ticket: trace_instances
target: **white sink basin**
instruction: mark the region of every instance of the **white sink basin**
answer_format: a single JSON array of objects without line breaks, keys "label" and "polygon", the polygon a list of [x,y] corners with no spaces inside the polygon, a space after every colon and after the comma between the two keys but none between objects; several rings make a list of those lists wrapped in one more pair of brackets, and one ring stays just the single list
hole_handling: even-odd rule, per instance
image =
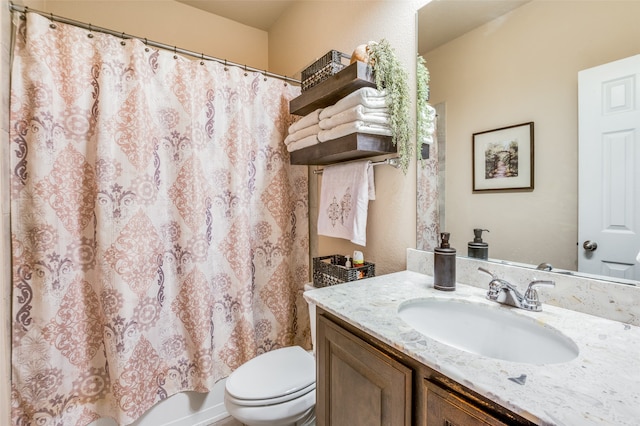
[{"label": "white sink basin", "polygon": [[496,304],[495,306],[454,299],[431,298],[412,300],[402,303],[398,310],[399,317],[417,331],[424,335],[447,345],[472,353],[503,360],[540,365],[567,362],[577,357],[579,349],[575,343],[556,329],[539,322],[534,319],[512,312],[515,309]]}]

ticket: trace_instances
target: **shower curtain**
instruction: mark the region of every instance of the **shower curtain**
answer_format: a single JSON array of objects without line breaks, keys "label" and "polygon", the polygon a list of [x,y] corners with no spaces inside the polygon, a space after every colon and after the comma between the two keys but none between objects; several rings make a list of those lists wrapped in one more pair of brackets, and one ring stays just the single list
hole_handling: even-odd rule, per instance
[{"label": "shower curtain", "polygon": [[287,104],[300,90],[274,78],[213,62],[186,59],[171,52],[154,50],[138,40],[127,40],[61,24],[30,12],[18,22],[12,72],[11,111],[11,205],[13,277],[12,416],[15,425],[85,425],[101,417],[111,417],[121,424],[129,424],[157,402],[184,390],[207,392],[214,383],[257,354],[291,344],[309,345],[308,319],[301,291],[308,276],[308,211],[306,167],[289,167],[283,134],[291,120]]}]

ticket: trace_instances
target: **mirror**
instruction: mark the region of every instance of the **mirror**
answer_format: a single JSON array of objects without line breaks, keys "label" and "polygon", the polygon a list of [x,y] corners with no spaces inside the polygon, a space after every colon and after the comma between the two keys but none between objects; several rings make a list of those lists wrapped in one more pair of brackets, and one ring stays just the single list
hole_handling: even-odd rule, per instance
[{"label": "mirror", "polygon": [[[550,263],[555,271],[576,271],[578,266],[578,71],[639,54],[640,31],[635,18],[640,15],[640,1],[513,1],[433,0],[418,11],[418,53],[424,57],[430,73],[430,102],[438,112],[438,170],[432,165],[418,165],[418,193],[437,184],[439,207],[426,210],[418,195],[418,249],[433,249],[437,240],[437,229],[421,229],[420,224],[439,217],[440,230],[451,232],[451,242],[460,255],[467,255],[467,243],[473,240],[473,228],[489,229],[482,236],[489,245],[489,258],[531,265]],[[534,189],[530,191],[472,193],[472,135],[476,133],[534,121]],[[620,278],[612,278],[619,282],[630,282]]]}]

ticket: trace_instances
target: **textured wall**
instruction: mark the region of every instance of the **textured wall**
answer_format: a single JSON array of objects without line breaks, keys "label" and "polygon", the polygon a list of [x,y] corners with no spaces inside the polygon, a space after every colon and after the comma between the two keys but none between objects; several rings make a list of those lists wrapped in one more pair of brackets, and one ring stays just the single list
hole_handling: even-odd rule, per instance
[{"label": "textured wall", "polygon": [[123,32],[169,45],[203,53],[240,64],[245,64],[260,69],[268,68],[268,36],[267,32],[232,21],[171,0],[26,0],[23,4],[29,7],[116,31]]},{"label": "textured wall", "polygon": [[[415,94],[416,38],[415,16],[420,2],[405,0],[388,1],[310,1],[296,2],[281,18],[269,33],[269,61],[272,71],[293,76],[332,48],[350,54],[357,45],[386,38],[394,48],[399,59],[406,67],[410,77],[411,91]],[[369,203],[366,247],[357,246],[346,240],[317,236],[317,219],[321,176],[310,174],[311,255],[350,254],[356,249],[363,251],[367,261],[375,262],[377,275],[405,269],[405,249],[416,245],[416,180],[415,161],[413,161],[407,174],[388,166],[375,167],[376,200]]]}]

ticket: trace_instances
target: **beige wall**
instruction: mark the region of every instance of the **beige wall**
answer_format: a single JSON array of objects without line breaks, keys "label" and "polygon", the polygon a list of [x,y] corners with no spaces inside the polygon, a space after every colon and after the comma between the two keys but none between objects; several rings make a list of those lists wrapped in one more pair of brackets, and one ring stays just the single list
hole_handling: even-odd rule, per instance
[{"label": "beige wall", "polygon": [[[296,2],[269,32],[269,61],[272,71],[288,75],[297,73],[329,50],[334,49],[350,54],[357,45],[386,38],[393,46],[400,61],[405,64],[410,76],[411,90],[415,94],[416,33],[415,16],[419,2],[407,0],[385,1],[306,1]],[[375,167],[376,200],[369,203],[366,247],[357,246],[346,240],[317,236],[317,221],[321,176],[310,173],[310,231],[312,256],[335,254],[349,255],[356,249],[364,251],[365,260],[376,263],[376,274],[379,275],[405,269],[405,249],[416,245],[416,177],[414,160],[407,174],[388,166]]]},{"label": "beige wall", "polygon": [[[535,264],[546,261],[560,268],[577,269],[577,71],[640,53],[640,25],[636,22],[640,12],[640,2],[636,1],[534,1],[425,55],[431,74],[431,100],[433,104],[446,102],[447,141],[446,158],[446,230],[452,233],[452,245],[465,255],[467,242],[473,239],[473,228],[480,227],[490,229],[485,239],[490,245],[490,257]],[[535,121],[535,188],[534,192],[510,193],[472,194],[471,147],[473,133],[529,121]]]},{"label": "beige wall", "polygon": [[268,69],[268,33],[200,10],[172,0],[23,0],[21,3],[32,8],[79,21],[163,43],[206,54],[240,64],[245,64],[258,69]]}]

